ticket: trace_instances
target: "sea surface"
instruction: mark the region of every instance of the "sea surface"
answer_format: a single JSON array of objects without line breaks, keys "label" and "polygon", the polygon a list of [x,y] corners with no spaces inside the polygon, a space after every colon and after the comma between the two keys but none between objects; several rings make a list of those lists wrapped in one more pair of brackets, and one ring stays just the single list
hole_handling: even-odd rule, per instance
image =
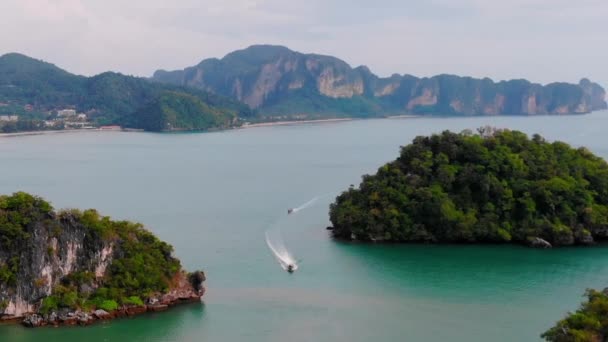
[{"label": "sea surface", "polygon": [[[551,140],[559,139],[575,146],[585,146],[607,159],[608,155],[608,111],[576,116],[385,119],[254,128],[210,133],[174,134],[91,132],[0,138],[0,194],[24,190],[45,197],[57,208],[95,208],[114,218],[140,221],[161,238],[171,243],[186,269],[204,269],[208,279],[203,303],[179,307],[164,313],[146,315],[87,327],[26,329],[16,325],[0,325],[0,341],[278,341],[539,341],[539,335],[569,311],[577,309],[586,288],[608,287],[608,247],[538,250],[509,246],[364,245],[333,242],[328,233],[328,205],[338,193],[398,155],[400,145],[408,145],[415,136],[446,130],[461,131],[487,125],[541,134]],[[271,231],[300,262],[298,271],[288,275],[274,258],[265,241],[265,232]],[[306,207],[288,216],[287,210],[316,199]]]}]

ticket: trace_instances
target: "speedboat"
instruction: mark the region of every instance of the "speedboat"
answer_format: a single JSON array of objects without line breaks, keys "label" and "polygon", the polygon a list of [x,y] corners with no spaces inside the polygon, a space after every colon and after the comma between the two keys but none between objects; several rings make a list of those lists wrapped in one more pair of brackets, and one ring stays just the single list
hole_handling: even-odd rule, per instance
[{"label": "speedboat", "polygon": [[287,272],[292,273],[295,271],[295,266],[293,264],[289,264],[287,267]]},{"label": "speedboat", "polygon": [[287,214],[291,214],[295,211],[294,210],[293,208],[289,208],[287,212],[289,213]]}]

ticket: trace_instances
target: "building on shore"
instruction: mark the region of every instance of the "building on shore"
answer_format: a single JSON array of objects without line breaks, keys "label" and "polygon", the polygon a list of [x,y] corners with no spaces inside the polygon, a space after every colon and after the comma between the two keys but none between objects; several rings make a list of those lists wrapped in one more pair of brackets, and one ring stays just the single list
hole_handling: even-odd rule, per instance
[{"label": "building on shore", "polygon": [[59,110],[57,113],[59,117],[67,117],[76,116],[76,110],[72,109],[62,109],[64,110]]},{"label": "building on shore", "polygon": [[0,121],[3,122],[15,122],[19,120],[19,116],[15,115],[1,115],[0,117]]},{"label": "building on shore", "polygon": [[115,125],[109,125],[105,126],[100,126],[99,129],[102,130],[120,130],[122,129],[121,126]]}]

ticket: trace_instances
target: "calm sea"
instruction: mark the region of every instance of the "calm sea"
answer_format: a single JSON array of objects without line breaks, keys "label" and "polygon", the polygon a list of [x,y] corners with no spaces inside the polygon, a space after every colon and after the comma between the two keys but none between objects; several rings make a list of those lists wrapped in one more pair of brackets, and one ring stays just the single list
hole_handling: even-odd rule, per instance
[{"label": "calm sea", "polygon": [[[181,307],[164,313],[147,315],[83,328],[46,328],[30,330],[14,325],[0,326],[0,341],[364,341],[536,341],[544,330],[568,311],[576,309],[586,288],[608,286],[608,249],[602,247],[535,250],[517,247],[481,246],[370,246],[335,242],[328,236],[328,205],[338,192],[359,181],[362,174],[374,172],[379,166],[397,156],[400,145],[408,144],[415,136],[449,129],[457,131],[488,125],[537,133],[590,149],[601,156],[608,157],[608,111],[582,116],[387,119],[255,128],[204,134],[168,134],[95,132],[0,138],[0,194],[23,190],[45,197],[57,207],[95,208],[115,218],[140,221],[161,238],[171,243],[186,268],[206,270],[208,290],[203,303]],[[289,251],[301,261],[299,270],[291,275],[281,269],[265,244],[264,233],[269,230],[280,232]],[[308,208],[288,216],[287,210],[317,198]]]}]

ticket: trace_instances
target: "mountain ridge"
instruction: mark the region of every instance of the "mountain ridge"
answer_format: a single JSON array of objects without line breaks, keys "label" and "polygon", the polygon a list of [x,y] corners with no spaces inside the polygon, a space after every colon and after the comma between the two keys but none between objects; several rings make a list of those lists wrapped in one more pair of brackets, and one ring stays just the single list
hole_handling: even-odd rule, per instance
[{"label": "mountain ridge", "polygon": [[[379,77],[364,65],[352,68],[347,62],[332,56],[296,52],[283,46],[271,45],[253,45],[247,48],[229,53],[221,59],[215,58],[204,59],[197,65],[174,71],[156,70],[151,79],[160,82],[194,87],[236,99],[266,114],[309,112],[309,114],[334,112],[338,114],[373,116],[381,113],[448,114],[460,115],[543,114],[578,114],[606,108],[605,91],[601,86],[584,78],[577,84],[558,82],[543,85],[522,79],[495,82],[489,78],[477,78],[447,74],[421,78],[407,74],[394,74],[388,77]],[[355,113],[344,100],[351,100],[359,104],[361,113]]]}]

